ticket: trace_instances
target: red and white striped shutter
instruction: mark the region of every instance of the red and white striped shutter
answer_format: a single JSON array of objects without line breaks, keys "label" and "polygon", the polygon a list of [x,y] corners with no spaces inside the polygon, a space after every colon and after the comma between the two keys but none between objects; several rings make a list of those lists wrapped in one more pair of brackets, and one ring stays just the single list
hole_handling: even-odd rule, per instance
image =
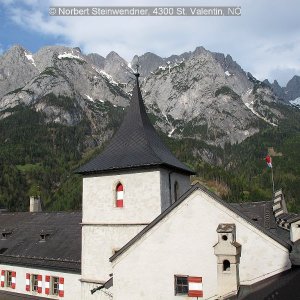
[{"label": "red and white striped shutter", "polygon": [[14,289],[16,288],[16,273],[14,270],[12,273],[12,281],[11,288]]},{"label": "red and white striped shutter", "polygon": [[190,277],[189,275],[188,280],[188,289],[189,287],[188,296],[191,297],[203,297],[203,292],[202,277]]},{"label": "red and white striped shutter", "polygon": [[5,270],[1,270],[1,287],[4,287],[5,285]]},{"label": "red and white striped shutter", "polygon": [[26,291],[30,291],[30,274],[28,273],[26,273]]},{"label": "red and white striped shutter", "polygon": [[45,278],[45,294],[49,295],[50,293],[50,276],[46,275]]},{"label": "red and white striped shutter", "polygon": [[60,277],[59,280],[59,297],[64,297],[64,278]]},{"label": "red and white striped shutter", "polygon": [[42,293],[42,275],[38,275],[38,293]]},{"label": "red and white striped shutter", "polygon": [[123,197],[124,195],[123,186],[122,184],[118,184],[117,187],[117,194],[116,203],[116,207],[123,207]]}]

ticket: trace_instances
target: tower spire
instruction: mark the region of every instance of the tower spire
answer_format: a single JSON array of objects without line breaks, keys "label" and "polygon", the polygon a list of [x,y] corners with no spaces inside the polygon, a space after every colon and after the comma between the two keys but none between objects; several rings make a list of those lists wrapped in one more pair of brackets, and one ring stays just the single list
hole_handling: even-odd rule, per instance
[{"label": "tower spire", "polygon": [[136,64],[136,72],[134,74],[138,80],[139,75],[140,77],[139,70],[140,65],[138,64]]},{"label": "tower spire", "polygon": [[136,78],[136,82],[132,94],[130,105],[122,123],[120,127],[113,137],[110,143],[101,154],[80,168],[77,172],[82,174],[89,173],[99,173],[116,170],[159,166],[163,166],[189,174],[194,174],[194,172],[175,157],[165,145],[160,138],[150,121],[147,115],[139,85],[139,81],[138,64],[137,70],[134,74]]}]

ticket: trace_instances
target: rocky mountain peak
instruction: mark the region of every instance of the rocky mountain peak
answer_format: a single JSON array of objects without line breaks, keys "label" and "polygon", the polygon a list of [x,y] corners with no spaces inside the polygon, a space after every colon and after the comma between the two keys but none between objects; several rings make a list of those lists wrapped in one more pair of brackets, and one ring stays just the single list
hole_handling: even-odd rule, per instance
[{"label": "rocky mountain peak", "polygon": [[111,51],[111,52],[107,54],[106,59],[106,61],[113,61],[117,60],[119,61],[126,62],[119,54],[114,51]]},{"label": "rocky mountain peak", "polygon": [[14,45],[10,48],[7,50],[5,54],[8,55],[23,55],[26,50],[25,49],[25,48],[20,45],[16,44],[17,45]]},{"label": "rocky mountain peak", "polygon": [[140,56],[135,55],[132,60],[131,65],[134,70],[135,66],[139,63],[140,67],[139,71],[142,77],[146,77],[147,76],[153,71],[159,67],[165,64],[165,60],[159,56],[153,53],[149,52],[148,52]]},{"label": "rocky mountain peak", "polygon": [[112,76],[116,80],[123,83],[127,83],[130,79],[130,74],[132,74],[132,69],[128,66],[128,62],[116,53],[117,52],[111,51],[106,57],[104,64],[104,71]]},{"label": "rocky mountain peak", "polygon": [[[202,47],[197,47],[194,51],[163,58],[149,51],[141,56],[134,55],[130,66],[118,53],[112,51],[105,58],[95,53],[84,55],[79,48],[72,48],[61,46],[47,46],[33,54],[17,45],[9,52],[12,57],[0,56],[0,92],[0,118],[7,115],[1,115],[1,111],[13,108],[21,103],[39,111],[43,111],[49,120],[69,125],[75,124],[86,117],[95,131],[104,117],[104,111],[110,111],[118,108],[122,110],[128,103],[133,71],[137,62],[140,66],[139,72],[144,76],[141,86],[146,104],[153,115],[157,126],[170,136],[179,137],[191,137],[203,140],[212,145],[223,145],[227,142],[233,143],[240,142],[260,130],[261,123],[276,127],[282,115],[273,105],[277,100],[276,94],[281,88],[277,83],[261,82],[251,75],[246,73],[230,55],[211,52]],[[295,76],[288,86],[292,89],[296,90],[299,78]]]},{"label": "rocky mountain peak", "polygon": [[288,101],[293,100],[300,97],[300,76],[295,75],[287,84],[285,90],[286,98]]},{"label": "rocky mountain peak", "polygon": [[19,88],[24,86],[32,77],[39,73],[37,68],[32,54],[19,45],[15,45],[6,52],[0,57],[0,98],[7,93],[11,92]]},{"label": "rocky mountain peak", "polygon": [[81,49],[79,48],[81,47],[74,47],[73,49],[78,52],[82,53]]},{"label": "rocky mountain peak", "polygon": [[197,46],[193,53],[195,55],[200,55],[208,53],[209,51],[206,50],[203,46],[199,46],[198,48]]},{"label": "rocky mountain peak", "polygon": [[281,88],[281,87],[278,82],[279,81],[275,80],[273,82],[273,86],[275,86]]},{"label": "rocky mountain peak", "polygon": [[91,53],[87,55],[87,59],[93,64],[101,69],[104,69],[105,62],[105,58],[102,56],[96,53]]}]

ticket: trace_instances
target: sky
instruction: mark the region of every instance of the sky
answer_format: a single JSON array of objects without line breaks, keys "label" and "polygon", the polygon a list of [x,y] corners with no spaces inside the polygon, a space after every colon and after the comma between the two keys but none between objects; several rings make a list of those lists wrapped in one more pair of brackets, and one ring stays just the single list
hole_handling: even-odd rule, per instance
[{"label": "sky", "polygon": [[[197,46],[202,46],[208,50],[228,54],[247,71],[260,80],[269,79],[270,81],[277,80],[282,87],[295,75],[300,75],[300,0],[290,0],[285,2],[281,0],[153,0],[51,0],[0,0],[0,55],[6,51],[14,44],[19,44],[33,53],[47,45],[62,45],[81,48],[84,53],[96,52],[105,57],[110,51],[115,51],[129,62],[135,54],[140,55],[146,52],[152,52],[162,57],[193,51]],[[91,17],[49,16],[49,6],[181,6],[241,6],[241,16],[235,17],[205,17],[201,16],[195,17]]]}]

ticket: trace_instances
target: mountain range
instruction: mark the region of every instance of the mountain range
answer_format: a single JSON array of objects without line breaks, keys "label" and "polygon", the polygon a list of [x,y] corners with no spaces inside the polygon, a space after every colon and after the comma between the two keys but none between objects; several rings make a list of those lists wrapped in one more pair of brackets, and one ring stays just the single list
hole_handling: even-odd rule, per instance
[{"label": "mountain range", "polygon": [[[94,155],[110,138],[120,123],[129,103],[134,81],[134,75],[137,65],[141,78],[141,87],[145,103],[151,120],[167,141],[187,162],[194,163],[196,159],[213,166],[222,166],[225,170],[237,165],[233,160],[225,158],[226,149],[231,149],[229,157],[234,153],[235,145],[244,145],[250,137],[254,139],[265,132],[274,132],[282,130],[291,118],[299,119],[300,95],[300,76],[294,76],[283,88],[276,82],[260,81],[242,69],[240,65],[229,55],[211,52],[201,47],[189,52],[164,58],[149,52],[139,56],[135,55],[130,63],[112,51],[105,57],[95,53],[83,54],[80,49],[60,46],[50,46],[42,48],[35,54],[16,44],[0,57],[0,128],[5,131],[0,134],[1,143],[0,156],[3,166],[9,160],[20,174],[16,175],[13,170],[6,171],[19,178],[25,193],[20,192],[18,204],[11,205],[11,209],[18,209],[26,194],[42,188],[49,207],[52,202],[51,198],[69,178],[71,170],[84,159]],[[47,177],[42,154],[57,155],[55,166],[56,174],[49,175],[49,191],[37,177],[40,171]],[[193,146],[182,150],[180,143],[182,139]],[[0,196],[0,204],[5,205],[9,192]],[[4,185],[10,182],[8,178],[0,180]],[[67,169],[66,173],[60,169],[62,165]],[[42,153],[38,153],[38,147],[43,148]],[[47,168],[52,164],[49,160]]]}]

